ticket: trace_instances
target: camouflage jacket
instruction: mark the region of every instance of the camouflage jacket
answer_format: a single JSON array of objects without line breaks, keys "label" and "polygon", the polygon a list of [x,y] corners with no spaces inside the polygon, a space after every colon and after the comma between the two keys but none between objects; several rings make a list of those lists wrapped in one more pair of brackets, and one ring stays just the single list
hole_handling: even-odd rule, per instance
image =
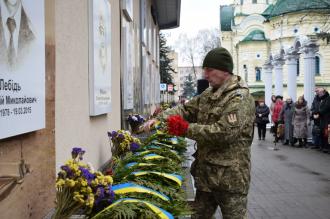
[{"label": "camouflage jacket", "polygon": [[255,116],[255,106],[254,101],[244,81],[238,76],[233,76],[214,92],[210,87],[200,95],[195,97],[187,103],[166,111],[161,114],[161,119],[166,119],[167,115],[179,114],[190,123],[186,137],[196,140],[197,144],[197,150],[194,156],[196,159],[192,165],[191,172],[195,180],[195,185],[199,190],[206,191],[217,190],[244,193],[248,192],[250,177],[250,148],[253,136],[253,124]]}]

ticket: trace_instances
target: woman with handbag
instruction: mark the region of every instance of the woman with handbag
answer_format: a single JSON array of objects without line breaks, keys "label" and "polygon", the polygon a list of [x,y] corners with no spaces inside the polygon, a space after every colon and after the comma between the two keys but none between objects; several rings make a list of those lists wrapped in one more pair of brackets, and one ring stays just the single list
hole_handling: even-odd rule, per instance
[{"label": "woman with handbag", "polygon": [[264,102],[265,101],[259,101],[259,105],[256,108],[256,121],[258,129],[258,134],[259,140],[265,140],[266,130],[266,124],[270,122],[268,117],[270,112],[269,108],[268,107]]}]

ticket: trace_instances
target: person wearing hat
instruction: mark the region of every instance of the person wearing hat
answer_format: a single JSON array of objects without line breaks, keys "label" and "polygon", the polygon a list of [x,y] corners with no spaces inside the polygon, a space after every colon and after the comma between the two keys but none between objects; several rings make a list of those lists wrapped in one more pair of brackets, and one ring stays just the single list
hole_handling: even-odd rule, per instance
[{"label": "person wearing hat", "polygon": [[228,51],[224,48],[220,47],[209,51],[205,57],[203,63],[203,68],[206,80],[208,80],[210,87],[184,104],[165,111],[158,115],[156,119],[149,120],[144,125],[145,131],[149,131],[151,127],[158,120],[166,120],[167,116],[177,114],[182,116],[189,124],[186,133],[186,137],[193,139],[197,142],[197,150],[194,154],[195,159],[191,166],[191,173],[194,178],[196,190],[196,196],[192,207],[194,212],[191,218],[196,219],[211,219],[219,205],[224,219],[239,219],[247,217],[247,197],[250,181],[250,149],[253,137],[253,133],[255,114],[255,104],[247,86],[240,76],[233,75],[233,62],[232,57]]}]

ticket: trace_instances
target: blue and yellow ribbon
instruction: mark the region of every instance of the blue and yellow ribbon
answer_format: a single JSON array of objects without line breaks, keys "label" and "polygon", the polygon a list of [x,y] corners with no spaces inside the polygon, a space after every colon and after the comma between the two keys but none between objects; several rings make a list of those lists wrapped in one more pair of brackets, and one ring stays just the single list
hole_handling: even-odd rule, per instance
[{"label": "blue and yellow ribbon", "polygon": [[161,193],[149,188],[132,183],[123,183],[125,184],[120,184],[112,186],[112,189],[115,194],[119,194],[136,193],[145,193],[150,194],[156,196],[161,199],[165,201],[169,201],[170,199],[169,197]]},{"label": "blue and yellow ribbon", "polygon": [[136,165],[136,166],[140,167],[147,166],[153,166],[156,164],[150,163],[144,163],[132,162],[125,165],[126,168],[129,168]]},{"label": "blue and yellow ribbon", "polygon": [[152,154],[145,155],[143,158],[145,160],[162,159],[166,158],[162,156],[157,154],[152,153]]},{"label": "blue and yellow ribbon", "polygon": [[173,137],[169,139],[172,144],[178,144],[178,140],[177,137]]},{"label": "blue and yellow ribbon", "polygon": [[144,204],[156,214],[161,219],[174,219],[173,215],[165,210],[149,202],[142,200],[130,198],[124,198],[118,200],[103,210],[93,217],[97,218],[100,214],[101,216],[103,212],[107,211],[112,208],[121,203],[142,203]]},{"label": "blue and yellow ribbon", "polygon": [[148,154],[153,152],[149,150],[146,150],[144,151],[134,153],[137,155],[143,155]]},{"label": "blue and yellow ribbon", "polygon": [[169,148],[174,148],[170,145],[166,144],[160,142],[156,140],[152,141],[151,143],[155,145],[164,147]]},{"label": "blue and yellow ribbon", "polygon": [[151,144],[149,144],[151,145],[147,145],[146,148],[149,149],[159,149],[162,147],[158,146],[155,145]]},{"label": "blue and yellow ribbon", "polygon": [[183,179],[182,176],[175,174],[171,174],[165,173],[154,171],[138,171],[136,172],[132,172],[131,174],[135,176],[141,176],[151,174],[153,174],[164,177],[173,181],[179,185],[180,187],[182,184]]}]

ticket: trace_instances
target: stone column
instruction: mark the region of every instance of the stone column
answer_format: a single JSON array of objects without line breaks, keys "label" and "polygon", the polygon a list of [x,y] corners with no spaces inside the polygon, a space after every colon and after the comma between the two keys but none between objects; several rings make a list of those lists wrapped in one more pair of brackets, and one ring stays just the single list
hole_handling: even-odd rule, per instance
[{"label": "stone column", "polygon": [[307,102],[310,108],[314,97],[315,85],[315,70],[316,72],[315,65],[315,57],[317,50],[318,52],[319,47],[314,40],[310,40],[308,41],[302,45],[302,47],[300,51],[302,53],[304,60],[304,97]]},{"label": "stone column", "polygon": [[283,96],[283,71],[284,59],[282,55],[276,55],[274,58],[273,63],[272,63],[274,67],[275,81],[275,95],[279,95]]},{"label": "stone column", "polygon": [[292,99],[294,103],[297,99],[297,60],[299,57],[299,53],[298,55],[296,51],[289,51],[286,56],[286,63],[288,67],[288,83],[287,81],[288,96],[292,98]]},{"label": "stone column", "polygon": [[271,63],[271,61],[266,61],[263,67],[262,75],[265,86],[265,103],[269,108],[271,103],[272,89],[272,71],[273,67]]}]

